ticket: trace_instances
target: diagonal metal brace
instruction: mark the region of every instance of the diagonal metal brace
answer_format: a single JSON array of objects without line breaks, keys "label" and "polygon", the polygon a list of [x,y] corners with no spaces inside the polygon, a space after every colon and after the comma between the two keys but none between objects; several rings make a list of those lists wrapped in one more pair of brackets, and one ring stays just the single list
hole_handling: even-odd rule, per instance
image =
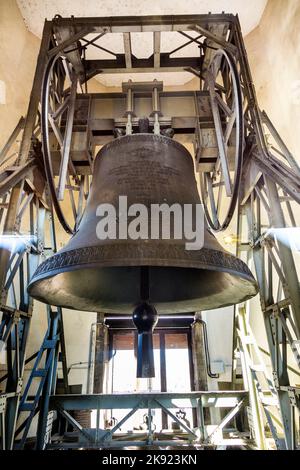
[{"label": "diagonal metal brace", "polygon": [[102,441],[110,437],[126,422],[140,407],[140,401],[129,413],[124,416],[120,422],[116,424],[113,428],[105,433],[101,438]]},{"label": "diagonal metal brace", "polygon": [[59,406],[57,404],[56,408],[63,417],[88,440],[88,441],[93,442],[93,437],[74,419],[69,413]]},{"label": "diagonal metal brace", "polygon": [[197,32],[201,34],[207,38],[213,41],[220,46],[226,50],[230,51],[231,53],[235,55],[237,54],[237,50],[236,46],[217,36],[206,29],[198,25],[191,25],[193,26],[189,26],[189,29]]},{"label": "diagonal metal brace", "polygon": [[243,398],[242,400],[238,402],[236,406],[230,411],[216,428],[211,434],[207,437],[205,442],[209,443],[214,435],[220,430],[222,430],[234,417],[240,410],[244,403],[245,399]]},{"label": "diagonal metal brace", "polygon": [[177,416],[175,415],[161,403],[160,402],[159,400],[155,399],[154,398],[155,403],[156,401],[162,409],[178,424],[189,434],[193,436],[194,438],[198,438],[197,437],[196,433],[192,430],[190,428],[177,418]]}]

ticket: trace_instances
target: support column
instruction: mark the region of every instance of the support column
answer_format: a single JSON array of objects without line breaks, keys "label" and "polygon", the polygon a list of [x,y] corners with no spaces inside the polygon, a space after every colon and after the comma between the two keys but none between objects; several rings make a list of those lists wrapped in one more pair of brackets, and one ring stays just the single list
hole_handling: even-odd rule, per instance
[{"label": "support column", "polygon": [[[50,396],[54,394],[56,382],[57,374],[58,351],[59,341],[59,332],[58,332],[60,312],[59,308],[53,312],[49,306],[49,332],[48,341],[49,343],[53,342],[51,349],[49,347],[46,357],[45,367],[46,379],[44,384],[41,398],[39,402],[39,412],[36,439],[36,450],[44,450],[50,438],[50,435],[48,427],[49,409]],[[48,369],[46,367],[49,362]]]},{"label": "support column", "polygon": [[[286,297],[290,299],[293,313],[293,317],[298,336],[300,336],[300,293],[299,282],[292,252],[287,240],[283,243],[280,239],[277,240],[280,259],[286,282],[286,285],[283,287]],[[266,177],[265,180],[268,192],[272,226],[276,229],[286,227],[284,216],[280,202],[277,188],[275,183]]]},{"label": "support column", "polygon": [[[262,413],[262,408],[259,397],[257,386],[257,382],[254,377],[251,368],[252,361],[250,344],[243,344],[240,337],[240,351],[244,384],[245,388],[249,391],[249,399],[252,415],[254,432],[254,436],[258,449],[263,450],[267,449],[264,430],[264,425]],[[243,338],[248,338],[245,306],[241,306],[238,310],[238,324]]]}]

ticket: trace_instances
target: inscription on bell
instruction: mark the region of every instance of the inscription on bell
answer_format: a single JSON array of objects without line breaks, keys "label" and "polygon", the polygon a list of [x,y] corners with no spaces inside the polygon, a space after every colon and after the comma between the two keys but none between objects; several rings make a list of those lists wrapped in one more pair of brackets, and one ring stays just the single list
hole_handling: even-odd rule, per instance
[{"label": "inscription on bell", "polygon": [[130,165],[120,165],[109,170],[108,176],[114,178],[114,183],[118,185],[122,194],[130,196],[132,194],[136,200],[144,200],[150,197],[153,199],[153,194],[163,191],[166,196],[174,185],[174,178],[176,178],[177,190],[182,184],[182,180],[180,177],[180,173],[178,170],[163,164],[158,161],[150,161],[135,160],[130,161]]}]

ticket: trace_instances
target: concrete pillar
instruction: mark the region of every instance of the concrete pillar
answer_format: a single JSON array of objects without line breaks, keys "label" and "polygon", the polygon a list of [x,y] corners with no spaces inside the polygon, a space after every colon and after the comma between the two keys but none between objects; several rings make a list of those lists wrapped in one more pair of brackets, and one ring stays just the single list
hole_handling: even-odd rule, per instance
[{"label": "concrete pillar", "polygon": [[93,393],[103,393],[104,387],[105,366],[107,359],[108,337],[108,329],[104,322],[104,313],[97,313],[96,336],[95,345],[94,368],[94,380]]},{"label": "concrete pillar", "polygon": [[[193,324],[191,325],[192,333],[192,353],[194,376],[194,387],[195,391],[204,391],[208,390],[207,373],[205,352],[204,345],[204,337],[201,312],[196,312]],[[203,415],[205,423],[207,423],[209,419],[209,411],[206,407],[203,410]]]},{"label": "concrete pillar", "polygon": [[[195,315],[195,319],[192,325],[192,340],[194,375],[194,382],[195,390],[203,391],[208,390],[217,390],[218,388],[216,379],[208,377],[207,373],[207,369],[204,338],[203,325],[201,322],[202,318],[201,312],[197,312]],[[218,424],[221,420],[220,408],[204,408],[204,419],[207,424]]]}]

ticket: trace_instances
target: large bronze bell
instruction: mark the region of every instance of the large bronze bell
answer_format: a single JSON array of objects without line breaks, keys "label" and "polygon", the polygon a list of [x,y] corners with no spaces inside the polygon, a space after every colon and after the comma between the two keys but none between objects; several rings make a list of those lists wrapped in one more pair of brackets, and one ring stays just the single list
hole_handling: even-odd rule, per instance
[{"label": "large bronze bell", "polygon": [[[80,310],[125,314],[131,312],[143,301],[151,302],[159,314],[171,314],[213,309],[238,303],[256,295],[257,285],[246,264],[222,248],[206,225],[203,245],[202,249],[189,251],[185,249],[185,240],[143,239],[98,240],[95,227],[99,221],[95,211],[100,203],[109,203],[118,208],[120,194],[128,197],[128,204],[141,203],[146,205],[166,203],[195,204],[200,203],[194,172],[192,157],[185,147],[166,136],[142,133],[120,137],[104,146],[96,157],[92,184],[87,206],[78,230],[66,246],[39,266],[29,284],[29,292],[32,297],[49,304]],[[147,267],[147,295],[142,295],[141,278],[141,267]]]}]

